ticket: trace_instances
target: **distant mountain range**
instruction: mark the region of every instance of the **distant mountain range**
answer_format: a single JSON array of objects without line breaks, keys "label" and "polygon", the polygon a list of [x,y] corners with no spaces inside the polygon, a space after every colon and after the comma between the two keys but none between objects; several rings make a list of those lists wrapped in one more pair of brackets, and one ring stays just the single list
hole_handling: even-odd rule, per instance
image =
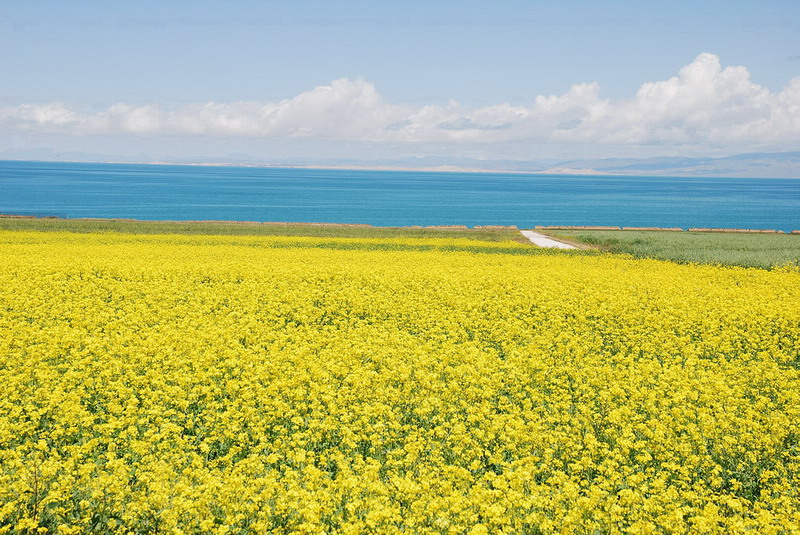
[{"label": "distant mountain range", "polygon": [[703,158],[669,157],[640,159],[616,158],[589,160],[576,160],[559,163],[554,167],[568,169],[589,169],[603,173],[619,175],[699,176],[794,178],[800,178],[800,152],[782,152],[780,153],[751,153],[719,158]]},{"label": "distant mountain range", "polygon": [[[389,162],[381,162],[380,166],[404,168],[450,169],[567,174],[595,174],[661,176],[709,176],[732,177],[773,178],[800,178],[800,152],[782,152],[780,153],[752,153],[716,158],[664,157],[644,158],[609,158],[568,160],[564,161],[552,160],[533,160],[529,161],[438,158],[419,158],[396,160]],[[365,162],[346,162],[354,165],[359,163],[363,166]]]},{"label": "distant mountain range", "polygon": [[136,156],[115,156],[74,152],[66,153],[56,153],[49,149],[17,150],[0,151],[0,159],[19,160],[142,163],[263,166],[276,167],[319,167],[373,169],[400,169],[437,171],[520,172],[550,174],[578,174],[668,176],[748,177],[757,178],[800,178],[800,152],[749,153],[717,158],[665,157],[641,158],[610,158],[565,160],[550,159],[530,160],[498,160],[445,157],[416,157],[375,160],[343,159],[273,159],[253,157],[246,154],[237,154],[222,158],[202,158],[180,159],[166,158],[156,159],[143,154]]}]

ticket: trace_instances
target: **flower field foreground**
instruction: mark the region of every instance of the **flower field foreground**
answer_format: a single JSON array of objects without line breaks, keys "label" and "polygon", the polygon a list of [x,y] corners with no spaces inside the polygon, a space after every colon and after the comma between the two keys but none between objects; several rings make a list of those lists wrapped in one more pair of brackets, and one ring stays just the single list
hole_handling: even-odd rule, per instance
[{"label": "flower field foreground", "polygon": [[0,532],[80,533],[87,532],[263,533],[267,532],[410,533],[664,533],[790,533],[800,531],[800,272],[689,265],[607,256],[540,254],[526,245],[414,240],[348,240],[289,238],[0,232]]}]

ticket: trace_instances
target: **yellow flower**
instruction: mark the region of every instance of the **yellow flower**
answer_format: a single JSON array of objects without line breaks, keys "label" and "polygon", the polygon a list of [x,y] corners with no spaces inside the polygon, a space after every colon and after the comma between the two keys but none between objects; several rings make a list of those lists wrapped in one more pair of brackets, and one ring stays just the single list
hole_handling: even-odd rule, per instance
[{"label": "yellow flower", "polygon": [[0,532],[46,529],[63,535],[96,529],[113,533],[165,532],[376,533],[660,532],[792,533],[800,526],[800,272],[684,265],[603,255],[581,256],[547,253],[519,244],[448,240],[309,238],[0,232]]}]

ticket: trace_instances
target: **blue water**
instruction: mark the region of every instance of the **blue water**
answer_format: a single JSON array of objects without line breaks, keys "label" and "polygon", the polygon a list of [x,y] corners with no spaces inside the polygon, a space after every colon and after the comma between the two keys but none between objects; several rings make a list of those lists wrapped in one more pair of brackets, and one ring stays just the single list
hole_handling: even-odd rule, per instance
[{"label": "blue water", "polygon": [[530,227],[537,225],[608,225],[633,226],[774,228],[784,230],[800,229],[800,179],[695,178],[526,175],[479,173],[447,173],[180,166],[0,161],[0,213],[69,217],[132,218],[146,220],[223,220],[364,223],[385,226],[464,224],[468,226],[494,224]]}]

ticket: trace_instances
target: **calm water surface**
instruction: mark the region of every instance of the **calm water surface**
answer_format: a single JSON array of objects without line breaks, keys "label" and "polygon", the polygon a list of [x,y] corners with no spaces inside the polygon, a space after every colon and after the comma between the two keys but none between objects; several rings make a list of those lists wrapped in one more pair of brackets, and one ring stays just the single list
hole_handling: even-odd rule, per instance
[{"label": "calm water surface", "polygon": [[800,229],[800,179],[697,178],[521,175],[482,173],[448,173],[104,164],[23,162],[0,161],[0,213],[156,220],[225,220],[363,223],[386,226],[461,224],[468,225],[502,224],[529,227],[536,225],[590,225],[773,228],[785,230]]}]

